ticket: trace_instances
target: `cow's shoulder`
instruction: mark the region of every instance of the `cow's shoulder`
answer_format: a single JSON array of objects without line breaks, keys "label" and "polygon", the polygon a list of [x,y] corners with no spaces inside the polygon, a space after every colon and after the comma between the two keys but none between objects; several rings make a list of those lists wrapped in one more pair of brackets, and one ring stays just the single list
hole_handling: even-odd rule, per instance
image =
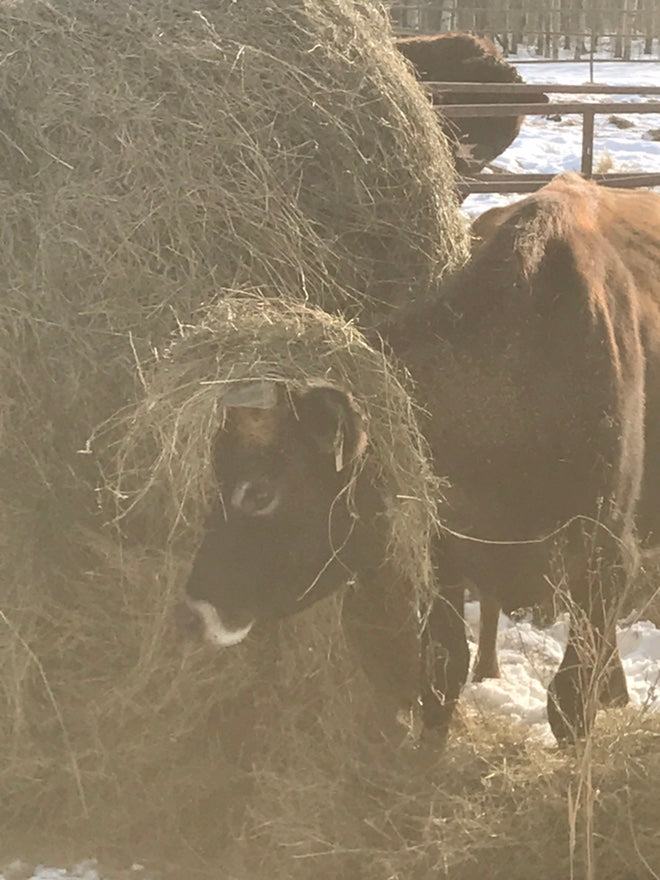
[{"label": "cow's shoulder", "polygon": [[523,270],[529,275],[536,270],[550,243],[559,241],[574,251],[577,258],[588,267],[611,250],[629,264],[658,258],[660,245],[660,195],[649,191],[606,188],[570,172],[558,176],[537,192],[512,204],[486,211],[473,222],[472,231],[476,253],[490,245],[490,253],[496,253],[494,242],[508,239],[512,251],[517,254]]},{"label": "cow's shoulder", "polygon": [[610,190],[571,173],[560,176],[537,192],[514,204],[490,210],[476,220],[472,228],[474,240],[473,271],[482,277],[498,278],[510,287],[530,286],[542,296],[544,289],[557,297],[567,292],[575,298],[580,291],[593,303],[599,302],[602,309],[616,300],[637,300],[644,296],[645,275],[655,275],[660,255],[658,233],[660,225],[645,219],[658,212],[660,199],[652,194]]}]

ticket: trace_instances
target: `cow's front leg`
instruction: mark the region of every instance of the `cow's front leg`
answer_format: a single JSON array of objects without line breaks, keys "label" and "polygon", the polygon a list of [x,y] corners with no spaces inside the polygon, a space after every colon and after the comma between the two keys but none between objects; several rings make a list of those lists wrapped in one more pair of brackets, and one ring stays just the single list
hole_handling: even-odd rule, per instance
[{"label": "cow's front leg", "polygon": [[626,561],[617,553],[618,547],[596,548],[596,553],[585,539],[585,552],[581,560],[569,566],[569,582],[571,598],[569,635],[565,655],[548,691],[548,721],[558,742],[570,742],[583,737],[591,731],[600,699],[607,703],[625,704],[628,699],[625,677],[616,643],[616,620],[617,598],[624,594],[626,582]]},{"label": "cow's front leg", "polygon": [[342,623],[348,641],[390,718],[394,719],[398,710],[410,711],[418,702],[420,690],[420,625],[414,588],[405,582],[391,563],[387,563],[374,571],[362,576],[361,580],[347,592],[343,602]]},{"label": "cow's front leg", "polygon": [[492,595],[480,593],[480,617],[478,650],[473,672],[472,681],[479,682],[488,678],[500,678],[500,673],[497,651],[497,640],[499,619],[501,608],[500,602]]},{"label": "cow's front leg", "polygon": [[465,629],[464,612],[464,589],[462,585],[447,588],[435,600],[426,618],[423,633],[423,680],[422,695],[423,717],[425,728],[439,733],[443,739],[446,737],[461,690],[467,678],[470,658]]}]

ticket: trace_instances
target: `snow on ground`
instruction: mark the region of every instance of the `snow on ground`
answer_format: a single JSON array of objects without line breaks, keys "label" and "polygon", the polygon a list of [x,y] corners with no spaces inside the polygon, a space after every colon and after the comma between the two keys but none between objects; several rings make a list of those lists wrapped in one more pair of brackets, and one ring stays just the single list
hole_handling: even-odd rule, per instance
[{"label": "snow on ground", "polygon": [[95,859],[87,859],[68,869],[41,865],[34,866],[19,860],[14,861],[0,871],[0,880],[102,880],[153,880],[154,875],[142,865],[136,863],[124,871],[112,872],[101,871]]},{"label": "snow on ground", "polygon": [[[565,615],[546,629],[541,630],[533,626],[529,618],[516,622],[501,614],[498,641],[501,678],[486,680],[477,684],[468,683],[462,698],[466,705],[483,714],[499,714],[528,725],[533,733],[549,744],[554,742],[547,720],[546,704],[547,694],[546,688],[561,661],[567,636],[567,621]],[[660,631],[650,621],[640,620],[619,626],[618,641],[632,704],[648,711],[660,711]],[[465,612],[472,652],[476,653],[479,623],[479,602],[467,602]]]},{"label": "snow on ground", "polygon": [[0,875],[0,880],[99,880],[99,875],[96,868],[95,860],[82,862],[69,871],[63,868],[46,867],[41,865],[30,867],[26,862],[16,861],[7,866]]},{"label": "snow on ground", "polygon": [[[517,140],[493,164],[507,171],[521,173],[556,173],[580,169],[582,134],[582,124],[580,115],[563,115],[559,121],[537,116],[527,116]],[[627,171],[660,172],[660,141],[648,140],[649,132],[660,128],[660,114],[615,114],[633,125],[629,128],[619,128],[609,120],[611,113],[595,116],[594,139],[594,170],[606,172]],[[600,62],[595,65],[595,81],[609,85],[660,86],[660,61],[656,63],[614,62]],[[586,62],[535,64],[526,64],[513,58],[524,79],[529,82],[573,84],[583,84],[589,82],[589,66]],[[491,207],[509,203],[523,197],[517,194],[476,194],[467,197],[462,206],[472,218]],[[599,103],[615,101],[620,102],[660,101],[660,96],[610,95],[563,95],[550,93],[551,100],[556,103],[579,100]]]}]

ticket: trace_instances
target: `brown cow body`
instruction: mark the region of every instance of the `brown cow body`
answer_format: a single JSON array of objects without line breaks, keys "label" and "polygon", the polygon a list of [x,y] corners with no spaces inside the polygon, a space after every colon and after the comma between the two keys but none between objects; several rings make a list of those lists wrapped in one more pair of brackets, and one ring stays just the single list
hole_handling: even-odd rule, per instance
[{"label": "brown cow body", "polygon": [[[452,531],[477,540],[446,536],[439,551],[438,572],[445,582],[472,581],[487,598],[509,610],[544,599],[557,542],[510,544],[537,540],[569,522],[559,535],[564,544],[564,575],[576,614],[566,655],[552,687],[557,698],[549,702],[550,721],[558,736],[566,735],[564,716],[579,730],[589,725],[595,707],[583,705],[587,682],[600,671],[589,663],[584,642],[584,616],[595,625],[593,651],[614,652],[614,610],[621,591],[635,516],[639,533],[657,542],[660,534],[660,427],[660,197],[651,193],[607,190],[565,174],[535,195],[507,207],[486,212],[474,225],[474,234],[482,239],[469,266],[447,285],[443,297],[394,320],[384,333],[417,382],[423,407],[432,415],[424,429],[439,472],[449,476],[445,518]],[[609,692],[622,698],[621,672],[615,658]]]},{"label": "brown cow body", "polygon": [[[642,496],[637,507],[637,522],[642,544],[653,547],[660,545],[660,533],[657,492],[660,487],[660,457],[652,452],[660,447],[660,329],[658,285],[654,277],[657,243],[660,220],[657,195],[638,192],[598,190],[600,202],[598,216],[599,227],[616,251],[620,253],[631,271],[636,271],[635,284],[638,289],[647,289],[650,295],[639,302],[643,312],[641,323],[643,342],[646,349],[645,414],[645,442],[646,450]],[[496,647],[498,623],[501,606],[496,597],[488,593],[482,595],[478,650],[472,677],[473,681],[499,677],[500,673]],[[520,203],[486,212],[474,222],[473,231],[478,240],[491,238],[502,223],[510,221]],[[553,593],[549,592],[540,604],[549,620],[556,616],[558,608]],[[613,691],[605,694],[605,701],[621,702],[624,689],[617,689],[615,683]],[[635,252],[644,241],[646,245],[632,261],[626,256]],[[580,198],[578,191],[572,191],[566,206]]]},{"label": "brown cow body", "polygon": [[[625,695],[625,685],[615,643],[616,607],[632,564],[634,527],[657,542],[660,531],[660,234],[660,197],[650,193],[607,190],[565,174],[536,194],[506,208],[490,211],[474,225],[481,241],[468,267],[452,278],[435,299],[392,318],[380,331],[412,374],[427,418],[424,428],[437,472],[450,478],[442,513],[448,529],[435,546],[435,569],[442,594],[433,606],[424,632],[426,673],[421,686],[425,724],[445,731],[469,668],[463,616],[463,580],[471,580],[496,609],[530,605],[547,592],[547,579],[556,577],[557,547],[562,551],[561,583],[573,603],[569,641],[548,700],[549,720],[558,740],[585,733],[593,722],[597,690]],[[383,583],[392,576],[379,512],[385,504],[378,487],[359,476],[354,502],[360,518],[352,520],[343,488],[351,478],[350,466],[337,472],[331,446],[341,434],[345,463],[364,454],[364,426],[347,396],[317,389],[290,402],[280,391],[270,443],[251,443],[258,410],[227,407],[229,429],[220,433],[217,461],[226,514],[214,510],[188,584],[189,604],[216,642],[228,644],[260,619],[291,614],[357,575],[360,586],[347,594],[343,608],[347,632],[373,682],[401,703],[414,701],[420,658],[404,635],[411,606],[385,607]],[[254,499],[241,510],[246,495]]]},{"label": "brown cow body", "polygon": [[[419,80],[429,82],[518,83],[524,82],[514,66],[504,60],[495,45],[488,40],[470,34],[454,33],[400,38],[395,41],[395,46],[411,63]],[[443,127],[448,137],[458,172],[462,174],[475,174],[508,148],[518,135],[523,121],[523,116],[494,117],[443,119]],[[547,96],[542,93],[520,96],[500,96],[482,93],[476,88],[474,92],[460,95],[436,94],[433,99],[435,105],[462,103],[492,103],[547,102]]]}]

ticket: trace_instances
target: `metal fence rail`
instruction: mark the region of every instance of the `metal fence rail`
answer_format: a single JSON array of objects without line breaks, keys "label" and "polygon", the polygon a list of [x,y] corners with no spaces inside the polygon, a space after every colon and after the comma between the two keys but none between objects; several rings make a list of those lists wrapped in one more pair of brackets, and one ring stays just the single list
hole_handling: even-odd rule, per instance
[{"label": "metal fence rail", "polygon": [[[557,175],[553,174],[494,174],[490,175],[477,175],[473,178],[465,178],[458,183],[459,192],[463,195],[489,193],[527,193],[534,192],[551,181]],[[625,173],[592,174],[590,178],[605,186],[624,188],[635,188],[660,186],[660,172],[656,173]]]},{"label": "metal fence rail", "polygon": [[[595,179],[605,185],[625,187],[660,186],[660,164],[657,172],[640,172],[600,174],[593,174],[593,144],[595,115],[603,114],[660,114],[660,101],[629,102],[615,101],[600,103],[585,101],[575,101],[540,103],[442,103],[442,97],[479,93],[503,97],[533,93],[567,94],[660,95],[660,86],[611,86],[598,84],[578,85],[562,85],[550,83],[519,84],[430,82],[421,84],[441,100],[437,110],[448,118],[500,117],[526,115],[577,114],[582,116],[582,150],[580,171],[585,177]],[[532,192],[546,184],[555,175],[541,174],[478,174],[463,180],[458,186],[463,194],[495,192],[499,193]]]},{"label": "metal fence rail", "polygon": [[512,94],[523,94],[541,92],[555,94],[617,94],[640,95],[660,95],[660,86],[609,85],[602,83],[576,84],[534,83],[507,83],[443,82],[422,82],[421,85],[438,94],[449,92],[459,94],[477,92],[481,93]]}]

